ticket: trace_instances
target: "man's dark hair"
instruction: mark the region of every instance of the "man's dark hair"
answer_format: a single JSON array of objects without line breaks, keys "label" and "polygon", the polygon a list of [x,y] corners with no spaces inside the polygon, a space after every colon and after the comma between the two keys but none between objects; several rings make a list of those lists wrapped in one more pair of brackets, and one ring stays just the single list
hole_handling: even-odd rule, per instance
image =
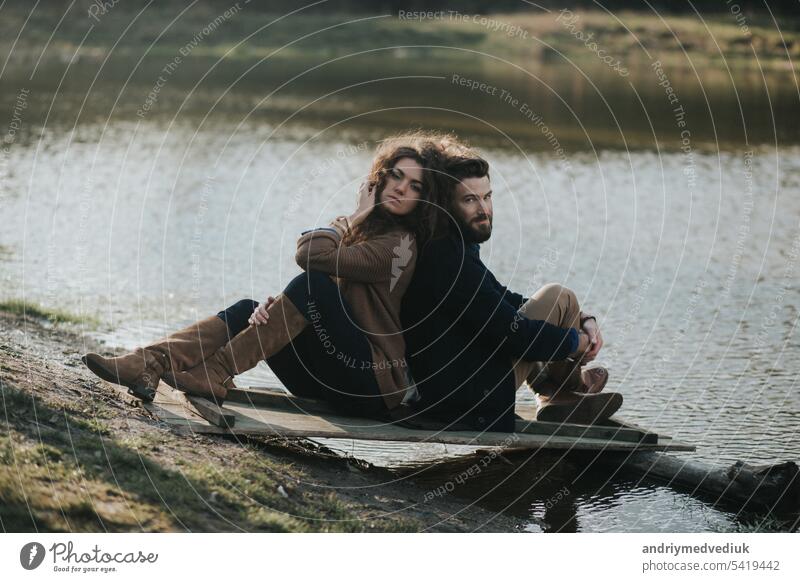
[{"label": "man's dark hair", "polygon": [[440,141],[444,158],[444,170],[453,188],[459,182],[467,178],[489,176],[489,163],[480,156],[478,152],[454,136],[450,135]]},{"label": "man's dark hair", "polygon": [[453,194],[458,184],[465,179],[489,177],[489,164],[476,150],[452,135],[448,136],[440,141],[440,145],[443,156],[443,170],[448,186],[444,193],[445,200],[448,204],[452,203]]},{"label": "man's dark hair", "polygon": [[477,151],[453,135],[447,135],[440,138],[439,147],[442,157],[441,165],[442,171],[442,197],[447,216],[444,221],[447,226],[447,233],[461,228],[453,222],[453,217],[457,215],[453,210],[455,190],[462,181],[469,178],[476,178],[489,177],[489,164]]},{"label": "man's dark hair", "polygon": [[477,155],[473,157],[460,157],[448,160],[444,169],[454,183],[454,184],[468,178],[489,176],[489,165],[487,161]]}]

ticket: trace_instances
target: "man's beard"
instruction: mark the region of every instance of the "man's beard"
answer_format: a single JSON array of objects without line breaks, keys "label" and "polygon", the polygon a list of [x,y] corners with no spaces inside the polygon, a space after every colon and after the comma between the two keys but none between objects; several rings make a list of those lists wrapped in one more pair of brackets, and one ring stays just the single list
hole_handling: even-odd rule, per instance
[{"label": "man's beard", "polygon": [[[459,220],[459,227],[465,240],[468,242],[480,244],[486,241],[490,238],[492,230],[492,217],[485,215],[481,215],[472,220],[468,223]],[[486,222],[477,223],[482,219],[486,219]]]}]

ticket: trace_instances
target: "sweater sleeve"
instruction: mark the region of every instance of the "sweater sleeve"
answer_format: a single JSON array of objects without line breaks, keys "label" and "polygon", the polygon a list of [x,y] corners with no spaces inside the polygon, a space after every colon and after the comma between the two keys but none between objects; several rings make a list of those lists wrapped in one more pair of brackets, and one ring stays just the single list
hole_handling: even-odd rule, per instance
[{"label": "sweater sleeve", "polygon": [[415,249],[413,235],[404,231],[393,231],[354,245],[344,245],[340,243],[348,228],[343,220],[338,219],[331,223],[332,229],[323,229],[311,231],[301,236],[298,242],[295,260],[303,270],[317,270],[341,278],[368,283],[375,283],[389,281],[413,259]]},{"label": "sweater sleeve", "polygon": [[487,270],[487,274],[491,277],[493,284],[505,301],[511,304],[515,309],[519,309],[529,299],[520,294],[512,291],[498,282],[497,280],[491,272]]},{"label": "sweater sleeve", "polygon": [[576,349],[577,335],[574,330],[562,328],[543,321],[528,319],[517,312],[517,307],[513,306],[498,288],[494,278],[479,258],[464,253],[448,244],[439,258],[440,267],[435,278],[435,296],[444,298],[439,308],[446,313],[448,318],[458,322],[466,334],[475,336],[493,346],[497,346],[498,352],[509,357],[532,361],[563,360]]}]

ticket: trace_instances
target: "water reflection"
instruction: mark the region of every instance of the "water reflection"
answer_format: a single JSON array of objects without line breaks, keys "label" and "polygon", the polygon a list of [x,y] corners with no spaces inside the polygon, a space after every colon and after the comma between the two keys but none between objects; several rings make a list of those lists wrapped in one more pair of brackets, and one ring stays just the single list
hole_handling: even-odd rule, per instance
[{"label": "water reflection", "polygon": [[566,454],[544,451],[507,453],[495,455],[491,463],[486,463],[487,451],[480,451],[455,459],[397,471],[402,475],[411,477],[426,490],[422,502],[445,495],[455,497],[498,513],[519,517],[525,531],[556,533],[621,531],[638,532],[765,531],[795,531],[800,523],[800,516],[787,515],[777,516],[716,506],[715,500],[695,497],[659,485],[633,480],[591,454],[572,453]]},{"label": "water reflection", "polygon": [[[649,68],[643,67],[624,80],[604,69],[577,72],[564,64],[530,63],[526,71],[487,59],[381,59],[381,82],[375,82],[375,63],[348,59],[313,69],[300,62],[263,62],[240,79],[246,63],[234,62],[210,70],[213,60],[188,60],[159,95],[158,106],[142,118],[135,115],[164,60],[146,58],[135,72],[130,61],[74,63],[58,87],[64,68],[43,69],[32,79],[10,68],[5,72],[0,104],[7,111],[22,86],[30,89],[21,129],[4,150],[0,231],[0,294],[95,316],[108,325],[97,334],[112,345],[133,347],[249,296],[258,299],[281,288],[297,271],[292,252],[298,232],[351,209],[375,140],[410,125],[454,129],[482,146],[491,162],[495,193],[495,234],[482,253],[491,269],[512,288],[528,293],[547,281],[563,281],[600,314],[607,340],[603,361],[612,371],[611,387],[625,395],[625,418],[698,445],[696,458],[717,465],[739,460],[759,464],[798,458],[800,344],[796,327],[800,297],[796,281],[800,251],[800,125],[784,121],[798,118],[796,87],[786,75],[719,71],[670,76],[692,131],[691,157],[683,151],[674,113]],[[693,531],[735,528],[741,519],[665,489],[613,479],[592,481],[560,462],[547,469],[534,456],[511,465],[501,461],[462,488],[466,498],[519,516],[531,528],[552,531]],[[391,467],[475,452],[458,448],[340,442],[342,451]],[[452,74],[479,80],[512,95],[518,104],[452,83]],[[520,114],[525,101],[557,138],[562,157],[540,127]],[[268,369],[259,366],[244,385],[275,382]],[[302,78],[270,94],[300,71]],[[552,503],[566,483],[570,492]],[[210,72],[190,95],[186,90]]]},{"label": "water reflection", "polygon": [[[533,111],[571,152],[645,147],[676,152],[683,146],[681,132],[688,128],[692,147],[705,150],[763,144],[800,144],[800,126],[780,121],[796,117],[800,106],[791,73],[745,69],[664,70],[678,101],[669,102],[661,78],[649,64],[632,67],[630,76],[621,77],[600,64],[507,60],[493,55],[477,55],[454,46],[432,58],[422,48],[404,58],[385,58],[386,54],[354,55],[322,61],[306,59],[220,62],[200,57],[184,61],[159,91],[155,106],[142,114],[142,107],[168,58],[151,56],[133,60],[114,56],[100,70],[101,62],[81,61],[72,64],[44,65],[31,80],[29,70],[8,70],[4,76],[8,87],[0,94],[0,106],[10,111],[17,86],[31,90],[26,116],[30,125],[47,120],[48,128],[103,121],[109,117],[128,122],[226,119],[232,131],[243,118],[276,125],[287,121],[321,128],[335,123],[337,132],[354,131],[377,138],[394,129],[407,129],[410,115],[415,125],[456,131],[465,136],[480,137],[490,146],[514,140],[527,150],[549,151],[554,148],[541,124],[534,123],[528,111]],[[68,74],[56,93],[52,81]],[[483,84],[484,89],[472,89],[471,81]],[[678,106],[685,114],[676,116]]]}]

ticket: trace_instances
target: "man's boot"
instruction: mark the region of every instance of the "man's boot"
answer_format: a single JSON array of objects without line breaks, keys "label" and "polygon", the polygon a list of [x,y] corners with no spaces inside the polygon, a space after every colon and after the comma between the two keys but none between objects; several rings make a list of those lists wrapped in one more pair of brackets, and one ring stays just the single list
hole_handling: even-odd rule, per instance
[{"label": "man's boot", "polygon": [[621,394],[610,392],[587,394],[561,390],[551,395],[539,394],[540,405],[536,415],[536,420],[540,421],[589,425],[598,423],[608,419],[622,406],[623,398]]},{"label": "man's boot", "polygon": [[584,369],[581,373],[582,382],[580,386],[574,389],[574,391],[586,394],[593,394],[601,392],[607,383],[609,378],[608,370],[602,367],[596,367],[594,368]]},{"label": "man's boot", "polygon": [[304,330],[309,323],[287,296],[281,294],[269,308],[269,323],[257,326],[251,325],[240,333],[208,359],[191,369],[168,376],[168,381],[174,386],[190,394],[205,397],[220,403],[225,399],[229,388],[235,388],[233,377],[254,367],[260,361],[275,355],[286,346]]},{"label": "man's boot", "polygon": [[82,360],[91,371],[104,380],[126,386],[131,394],[148,402],[153,400],[160,379],[172,371],[177,372],[195,367],[226,344],[229,339],[227,325],[220,317],[211,316],[142,348],[138,348],[125,356],[107,358],[95,353],[89,353],[83,356]]},{"label": "man's boot", "polygon": [[526,379],[527,384],[532,388],[537,385],[548,393],[559,389],[587,394],[592,394],[601,392],[607,384],[609,377],[608,369],[602,367],[586,368],[581,371],[579,367],[574,371],[569,371],[564,380],[557,382],[551,378],[556,377],[551,363],[539,363],[539,367],[534,368]]}]

